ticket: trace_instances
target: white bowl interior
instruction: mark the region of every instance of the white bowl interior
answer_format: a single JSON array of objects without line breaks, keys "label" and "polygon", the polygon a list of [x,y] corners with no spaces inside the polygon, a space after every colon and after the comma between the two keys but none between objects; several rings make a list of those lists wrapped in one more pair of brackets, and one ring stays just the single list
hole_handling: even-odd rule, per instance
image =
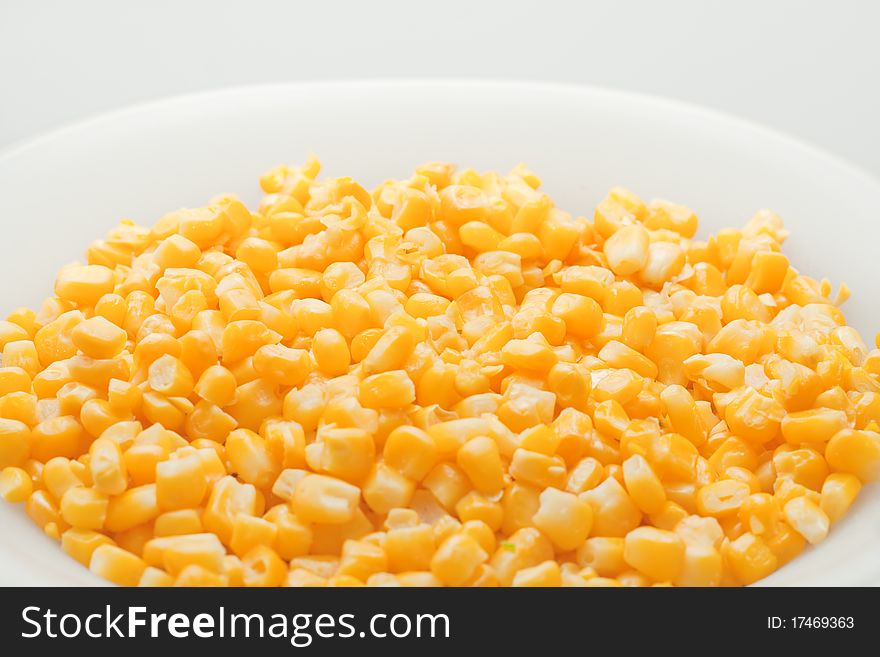
[{"label": "white bowl interior", "polygon": [[[50,291],[58,266],[82,258],[85,247],[126,216],[147,225],[171,209],[202,204],[220,192],[235,192],[251,203],[259,199],[258,175],[278,163],[298,163],[314,150],[330,175],[351,175],[368,184],[408,175],[417,163],[443,159],[474,168],[506,170],[523,161],[538,173],[560,208],[587,215],[611,185],[623,185],[646,197],[664,197],[693,206],[700,218],[702,236],[725,226],[740,226],[760,207],[777,210],[793,233],[785,248],[795,265],[815,277],[847,282],[854,294],[843,310],[870,345],[880,320],[871,289],[880,276],[876,245],[880,237],[880,184],[837,159],[788,138],[729,117],[669,101],[596,89],[550,85],[450,81],[327,83],[244,88],[172,99],[108,115],[52,134],[0,157],[0,316],[19,305],[37,306]],[[873,487],[864,491],[850,516],[834,527],[828,540],[763,581],[767,584],[880,585],[880,561],[875,552],[880,536],[880,493]],[[67,557],[18,510],[0,503],[0,584],[95,584],[98,579]]]}]

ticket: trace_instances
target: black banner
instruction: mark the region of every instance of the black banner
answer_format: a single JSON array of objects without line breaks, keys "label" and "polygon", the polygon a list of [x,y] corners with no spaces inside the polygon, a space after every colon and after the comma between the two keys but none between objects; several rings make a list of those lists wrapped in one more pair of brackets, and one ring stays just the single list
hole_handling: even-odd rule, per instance
[{"label": "black banner", "polygon": [[171,649],[214,648],[222,641],[241,647],[252,644],[263,654],[340,654],[344,651],[378,647],[389,654],[402,654],[417,650],[474,650],[491,646],[517,655],[540,651],[588,652],[595,648],[628,650],[643,647],[673,651],[677,654],[707,654],[716,648],[766,651],[773,646],[823,648],[868,645],[876,633],[877,618],[875,589],[539,589],[182,589],[59,588],[53,589],[3,589],[0,595],[0,644],[10,656],[29,649],[47,649],[74,641],[92,654],[118,654],[129,647]]}]

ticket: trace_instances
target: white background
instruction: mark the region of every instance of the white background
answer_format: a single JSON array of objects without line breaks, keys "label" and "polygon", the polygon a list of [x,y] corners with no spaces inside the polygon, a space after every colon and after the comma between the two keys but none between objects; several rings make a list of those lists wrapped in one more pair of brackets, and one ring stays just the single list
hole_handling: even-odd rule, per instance
[{"label": "white background", "polygon": [[378,77],[496,77],[588,83],[645,92],[699,103],[761,122],[814,143],[880,176],[880,140],[876,127],[880,109],[880,84],[878,80],[880,3],[869,0],[741,0],[593,1],[365,0],[361,2],[273,0],[225,1],[0,0],[0,149],[92,114],[159,97],[230,85],[275,81]]}]

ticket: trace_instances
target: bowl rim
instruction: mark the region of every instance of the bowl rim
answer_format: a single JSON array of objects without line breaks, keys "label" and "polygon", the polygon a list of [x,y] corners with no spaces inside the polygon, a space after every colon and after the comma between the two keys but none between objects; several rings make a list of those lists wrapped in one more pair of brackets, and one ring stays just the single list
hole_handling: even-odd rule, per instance
[{"label": "bowl rim", "polygon": [[0,149],[0,164],[32,149],[41,147],[47,142],[99,126],[104,122],[129,118],[163,109],[220,99],[258,93],[279,93],[293,89],[304,91],[309,89],[382,87],[387,88],[422,87],[436,89],[457,87],[490,88],[501,91],[530,91],[536,93],[544,91],[601,97],[622,102],[655,107],[693,115],[712,122],[734,125],[739,129],[750,131],[763,138],[775,140],[783,147],[800,150],[811,157],[824,159],[828,165],[837,167],[871,185],[880,186],[880,177],[849,160],[808,140],[748,118],[716,108],[668,96],[601,85],[571,82],[545,81],[512,78],[414,77],[370,77],[366,78],[339,78],[305,81],[287,81],[219,86],[196,91],[162,96],[90,114],[84,117],[12,142]]}]

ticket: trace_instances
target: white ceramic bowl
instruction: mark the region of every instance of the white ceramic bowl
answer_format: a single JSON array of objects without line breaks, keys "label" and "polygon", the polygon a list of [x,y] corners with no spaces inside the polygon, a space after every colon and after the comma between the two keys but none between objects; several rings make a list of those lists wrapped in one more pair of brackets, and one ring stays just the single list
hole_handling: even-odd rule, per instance
[{"label": "white ceramic bowl", "polygon": [[[870,344],[880,321],[873,289],[880,279],[880,184],[844,162],[775,132],[717,113],[666,100],[591,88],[523,83],[467,81],[398,81],[297,84],[234,89],[171,99],[109,114],[50,134],[0,156],[0,316],[19,305],[37,305],[50,290],[57,267],[81,257],[85,247],[125,216],[148,224],[172,208],[199,205],[220,192],[235,192],[251,203],[258,198],[257,176],[278,163],[301,162],[310,150],[318,154],[330,175],[351,175],[372,185],[388,177],[406,177],[415,165],[428,160],[446,160],[477,168],[505,170],[524,161],[543,178],[546,190],[568,211],[588,214],[610,186],[621,184],[646,197],[664,197],[690,205],[699,213],[702,235],[726,226],[740,226],[760,207],[780,212],[793,234],[786,248],[795,265],[814,276],[849,283],[854,296],[843,309]],[[762,582],[781,585],[880,585],[880,495],[874,486],[863,492],[851,514],[831,531],[830,538]],[[47,585],[100,583],[32,525],[19,509],[0,502],[0,585]]]}]

